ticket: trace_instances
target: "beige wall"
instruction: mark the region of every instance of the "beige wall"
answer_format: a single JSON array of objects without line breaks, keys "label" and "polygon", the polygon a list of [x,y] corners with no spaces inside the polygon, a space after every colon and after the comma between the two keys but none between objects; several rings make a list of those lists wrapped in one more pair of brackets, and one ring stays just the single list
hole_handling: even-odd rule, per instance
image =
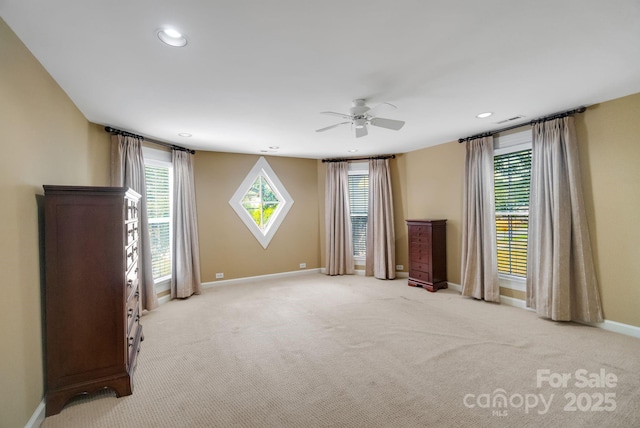
[{"label": "beige wall", "polygon": [[253,155],[206,152],[200,151],[195,156],[194,169],[198,215],[202,282],[216,281],[215,273],[224,273],[224,279],[229,279],[300,270],[299,263],[306,263],[306,269],[318,268],[320,263],[319,252],[318,190],[316,160],[279,157],[265,157],[276,174],[295,202],[267,248],[264,249],[231,207],[228,202],[259,158]]},{"label": "beige wall", "polygon": [[[640,327],[640,312],[637,307],[640,300],[640,217],[640,192],[637,188],[640,178],[640,93],[589,107],[584,114],[576,115],[576,125],[579,143],[583,189],[599,284],[606,319]],[[423,218],[444,218],[448,219],[447,240],[448,273],[450,282],[460,284],[460,255],[463,176],[465,152],[464,144],[451,142],[406,154],[406,182],[408,206],[408,217]],[[502,295],[523,299],[524,293],[501,288]]]},{"label": "beige wall", "polygon": [[2,151],[0,158],[0,198],[3,207],[0,213],[2,243],[0,250],[3,277],[0,304],[0,341],[3,347],[0,356],[0,427],[20,427],[26,424],[43,397],[43,371],[40,258],[38,229],[39,225],[36,195],[42,194],[42,184],[108,185],[109,146],[107,134],[98,126],[89,123],[4,22],[0,19],[0,123]]},{"label": "beige wall", "polygon": [[456,142],[451,142],[406,154],[407,219],[447,219],[447,267],[448,281],[453,283],[460,284],[460,270],[462,199],[465,152],[465,146]]},{"label": "beige wall", "polygon": [[584,114],[576,116],[576,125],[579,144],[583,188],[598,280],[606,319],[640,327],[640,192],[638,188],[640,184],[640,93],[589,107]]}]

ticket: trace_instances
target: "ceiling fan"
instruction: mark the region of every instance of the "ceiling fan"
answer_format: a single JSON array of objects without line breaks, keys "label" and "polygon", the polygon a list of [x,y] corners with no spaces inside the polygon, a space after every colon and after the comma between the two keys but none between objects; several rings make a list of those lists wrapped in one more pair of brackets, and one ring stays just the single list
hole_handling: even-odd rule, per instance
[{"label": "ceiling fan", "polygon": [[385,102],[378,105],[371,109],[367,106],[364,99],[353,100],[353,105],[350,109],[350,114],[345,114],[328,111],[320,113],[347,119],[347,121],[316,130],[316,132],[322,132],[346,124],[351,124],[355,131],[356,137],[362,137],[368,135],[367,125],[371,125],[393,130],[398,130],[402,128],[405,123],[404,121],[395,120],[377,117],[376,113],[380,108],[389,106],[393,108],[397,108],[395,105]]}]

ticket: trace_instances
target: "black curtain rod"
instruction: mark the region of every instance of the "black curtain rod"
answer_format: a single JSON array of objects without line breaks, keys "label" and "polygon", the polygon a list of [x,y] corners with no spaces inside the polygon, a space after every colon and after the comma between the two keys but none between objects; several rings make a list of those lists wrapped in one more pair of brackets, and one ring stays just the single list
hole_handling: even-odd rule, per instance
[{"label": "black curtain rod", "polygon": [[179,146],[172,144],[152,139],[139,135],[125,131],[120,130],[107,126],[106,125],[105,131],[112,134],[126,136],[149,142],[176,150],[188,152],[195,155],[195,151],[190,149]]},{"label": "black curtain rod", "polygon": [[469,137],[459,139],[458,142],[461,143],[469,141],[478,138],[486,137],[494,135],[503,132],[521,127],[528,125],[532,126],[538,123],[545,122],[551,120],[565,117],[570,116],[577,113],[583,113],[587,108],[583,106],[578,108],[555,114],[535,119],[527,123],[523,123],[479,134]]},{"label": "black curtain rod", "polygon": [[322,162],[325,163],[341,162],[358,161],[362,160],[381,159],[392,159],[396,157],[395,155],[382,155],[380,156],[367,157],[353,158],[345,158],[327,159],[323,159]]}]

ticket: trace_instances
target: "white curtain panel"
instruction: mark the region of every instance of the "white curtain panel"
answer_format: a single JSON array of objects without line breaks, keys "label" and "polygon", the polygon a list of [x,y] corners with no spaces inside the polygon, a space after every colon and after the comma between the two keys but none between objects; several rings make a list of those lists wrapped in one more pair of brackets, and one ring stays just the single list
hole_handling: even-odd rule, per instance
[{"label": "white curtain panel", "polygon": [[137,192],[142,196],[139,202],[139,215],[138,219],[140,231],[139,244],[139,264],[140,270],[139,275],[141,296],[141,305],[143,309],[151,310],[158,307],[158,300],[154,288],[154,283],[151,259],[151,249],[148,222],[146,198],[146,191],[145,170],[141,144],[139,139],[127,136],[117,135],[111,135],[111,186],[128,187]]},{"label": "white curtain panel", "polygon": [[561,321],[602,322],[603,316],[595,271],[581,185],[578,151],[573,118],[569,116],[536,124],[533,129],[531,186],[526,295],[527,306],[536,310],[539,316]]},{"label": "white curtain panel", "polygon": [[196,200],[193,170],[193,155],[185,151],[177,150],[172,150],[173,180],[173,257],[171,288],[171,298],[186,298],[192,295],[201,293],[201,284]]},{"label": "white curtain panel", "polygon": [[392,279],[396,278],[395,267],[395,233],[394,224],[393,201],[388,159],[369,159],[369,198],[367,228],[366,267],[365,274],[380,279]]},{"label": "white curtain panel", "polygon": [[462,231],[462,267],[461,271],[462,295],[493,302],[499,302],[500,298],[498,277],[495,220],[494,176],[493,145],[493,137],[489,136],[475,139],[467,142],[466,149]]},{"label": "white curtain panel", "polygon": [[326,270],[328,275],[354,274],[354,267],[352,233],[352,228],[349,204],[348,177],[348,162],[328,162],[325,186],[325,218],[326,240]]}]

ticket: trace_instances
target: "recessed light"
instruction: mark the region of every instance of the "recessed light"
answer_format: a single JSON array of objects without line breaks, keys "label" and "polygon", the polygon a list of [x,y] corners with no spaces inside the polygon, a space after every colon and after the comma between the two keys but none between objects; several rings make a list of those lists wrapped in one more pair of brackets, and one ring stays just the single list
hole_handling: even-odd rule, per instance
[{"label": "recessed light", "polygon": [[481,113],[475,116],[478,118],[485,118],[489,117],[494,113],[492,112],[483,112],[485,113]]},{"label": "recessed light", "polygon": [[187,45],[187,40],[185,36],[181,33],[174,29],[170,28],[162,29],[157,31],[157,35],[160,40],[164,43],[170,46],[177,47],[183,47]]},{"label": "recessed light", "polygon": [[192,134],[188,133],[180,133],[177,135],[181,137],[185,137],[187,138],[192,136]]},{"label": "recessed light", "polygon": [[358,151],[357,149],[351,149],[347,151],[350,153],[354,153]]},{"label": "recessed light", "polygon": [[279,146],[270,146],[269,149],[274,150],[276,150],[280,148]]}]

